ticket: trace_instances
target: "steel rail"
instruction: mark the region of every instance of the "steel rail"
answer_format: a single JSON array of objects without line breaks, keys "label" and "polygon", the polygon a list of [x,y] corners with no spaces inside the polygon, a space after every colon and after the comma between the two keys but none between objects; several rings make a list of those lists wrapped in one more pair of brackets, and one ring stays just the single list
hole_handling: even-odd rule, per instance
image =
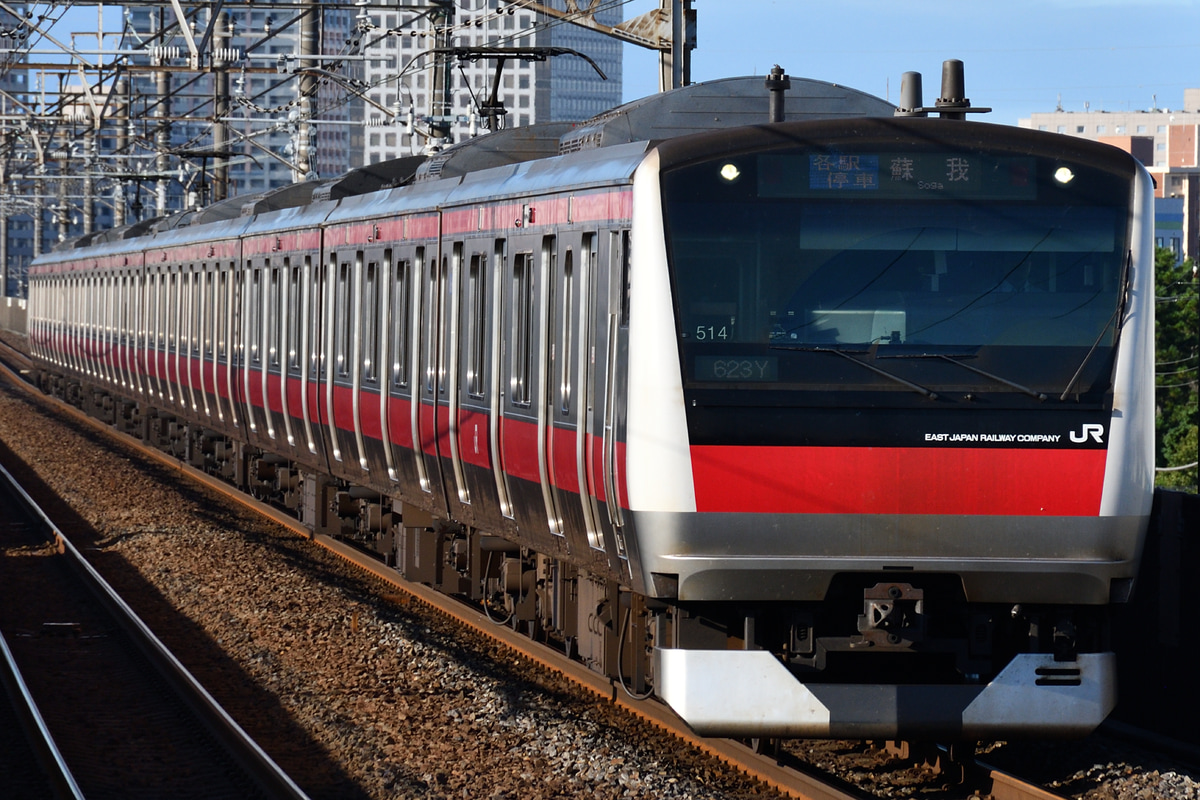
[{"label": "steel rail", "polygon": [[[228,753],[270,797],[308,800],[308,796],[238,724],[136,614],[59,529],[52,520],[17,482],[7,470],[0,466],[0,476],[13,496],[53,538],[60,553],[66,556],[89,587],[169,684],[226,747]],[[11,379],[13,373],[0,365],[0,371]]]},{"label": "steel rail", "polygon": [[[0,683],[7,689],[15,710],[26,732],[26,738],[36,753],[42,769],[58,796],[83,800],[84,796],[46,724],[17,664],[4,636],[0,632],[0,653],[3,657],[3,671],[0,675]],[[0,473],[11,483],[12,477],[0,465]]]}]

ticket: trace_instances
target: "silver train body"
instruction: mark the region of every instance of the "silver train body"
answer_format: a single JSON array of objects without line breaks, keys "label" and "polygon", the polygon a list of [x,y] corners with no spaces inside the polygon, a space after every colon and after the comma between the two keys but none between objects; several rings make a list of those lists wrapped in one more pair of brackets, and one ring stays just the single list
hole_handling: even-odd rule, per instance
[{"label": "silver train body", "polygon": [[482,601],[499,620],[559,643],[635,691],[652,689],[700,733],[756,737],[973,738],[1084,734],[1115,704],[1115,664],[1106,639],[1109,608],[1129,598],[1150,510],[1153,474],[1153,193],[1147,173],[1123,152],[1066,137],[956,120],[894,118],[887,103],[828,84],[794,80],[789,121],[762,125],[761,81],[733,80],[691,87],[574,129],[553,129],[548,152],[530,131],[494,134],[424,161],[412,160],[326,184],[300,187],[79,241],[40,258],[30,272],[29,341],[47,389],[295,511],[314,528],[357,540],[408,576]]}]

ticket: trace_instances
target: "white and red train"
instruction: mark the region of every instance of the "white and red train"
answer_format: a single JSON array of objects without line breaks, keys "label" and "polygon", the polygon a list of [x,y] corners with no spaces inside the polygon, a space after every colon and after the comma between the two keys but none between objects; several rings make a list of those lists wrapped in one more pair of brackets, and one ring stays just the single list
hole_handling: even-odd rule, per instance
[{"label": "white and red train", "polygon": [[1125,152],[1074,138],[954,119],[899,118],[888,103],[831,84],[793,80],[787,121],[766,124],[761,78],[705,83],[625,107],[587,124],[494,133],[426,159],[411,159],[80,240],[38,259],[30,271],[29,340],[44,386],[299,514],[315,528],[355,539],[411,578],[483,601],[497,618],[563,645],[636,691],[652,689],[701,733],[758,737],[976,738],[1087,733],[1114,705],[1115,665],[1106,634],[1111,606],[1129,598],[1150,510],[1153,476],[1153,192],[1146,171]]}]

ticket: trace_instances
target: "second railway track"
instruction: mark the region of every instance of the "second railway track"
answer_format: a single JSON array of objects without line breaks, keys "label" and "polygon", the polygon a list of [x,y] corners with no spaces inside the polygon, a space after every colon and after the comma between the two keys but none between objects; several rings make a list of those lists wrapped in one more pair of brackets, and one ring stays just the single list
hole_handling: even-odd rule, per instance
[{"label": "second railway track", "polygon": [[0,627],[32,702],[39,709],[44,731],[66,764],[59,783],[75,787],[69,796],[141,798],[304,797],[303,793],[248,739],[89,565],[71,543],[65,540],[7,471],[0,468],[0,543],[5,557],[0,560]]}]

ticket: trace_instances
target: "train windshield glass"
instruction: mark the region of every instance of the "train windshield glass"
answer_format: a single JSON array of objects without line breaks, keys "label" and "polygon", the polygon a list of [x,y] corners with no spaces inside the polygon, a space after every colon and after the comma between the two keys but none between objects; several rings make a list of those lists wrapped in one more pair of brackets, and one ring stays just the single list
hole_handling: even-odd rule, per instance
[{"label": "train windshield glass", "polygon": [[752,154],[663,170],[664,204],[679,330],[688,385],[764,385],[799,388],[904,390],[913,384],[933,390],[1083,392],[1107,386],[1129,246],[1131,178],[1058,158],[929,147],[900,150],[893,142],[888,150],[861,146]]}]

